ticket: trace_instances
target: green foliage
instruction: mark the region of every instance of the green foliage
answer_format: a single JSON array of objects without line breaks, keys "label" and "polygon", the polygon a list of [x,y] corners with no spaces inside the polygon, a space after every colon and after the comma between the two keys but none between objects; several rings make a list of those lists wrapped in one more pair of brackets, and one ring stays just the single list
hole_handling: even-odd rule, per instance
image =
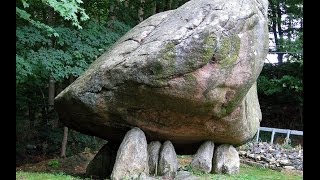
[{"label": "green foliage", "polygon": [[80,21],[85,21],[89,19],[89,16],[86,14],[84,9],[80,7],[80,4],[83,3],[81,0],[63,0],[59,1],[55,0],[44,0],[43,2],[45,3],[54,9],[55,11],[59,13],[61,17],[62,17],[66,20],[69,20],[73,23],[71,24],[77,27],[77,28],[82,29],[82,28],[79,23],[77,14],[80,14]]},{"label": "green foliage", "polygon": [[[116,20],[107,22],[103,24],[91,20],[85,24],[81,30],[63,25],[57,26],[52,28],[60,35],[56,37],[47,37],[47,30],[28,25],[18,25],[16,31],[16,104],[17,110],[16,121],[20,128],[17,129],[18,138],[17,142],[20,143],[36,140],[39,145],[46,140],[49,145],[45,152],[49,154],[60,152],[61,141],[63,137],[63,133],[62,128],[52,128],[51,123],[51,119],[57,119],[56,114],[48,112],[48,80],[51,75],[56,81],[56,86],[62,89],[68,85],[70,77],[78,77],[92,62],[109,48],[117,40],[130,29],[130,27]],[[83,150],[86,146],[93,149],[100,144],[92,137],[81,134],[77,134],[77,138],[69,139],[70,148],[67,148],[67,154],[76,153]],[[17,153],[24,152],[21,150],[17,150]],[[27,131],[24,130],[28,127]]]},{"label": "green foliage", "polygon": [[263,76],[261,76],[259,80],[260,85],[259,87],[261,92],[262,90],[264,94],[268,95],[272,95],[277,93],[281,93],[285,91],[285,90],[298,92],[302,92],[302,80],[296,78],[292,76],[285,75],[279,79],[268,79],[267,77]]},{"label": "green foliage", "polygon": [[60,163],[58,159],[52,159],[54,160],[50,160],[48,163],[49,166],[53,168],[59,168],[60,167]]},{"label": "green foliage", "polygon": [[40,29],[42,29],[46,30],[49,36],[53,35],[54,36],[56,37],[59,36],[54,30],[53,28],[45,24],[38,21],[32,19],[30,14],[24,10],[17,7],[16,8],[16,13],[18,16],[19,17],[29,22],[36,27]]},{"label": "green foliage", "polygon": [[27,26],[17,27],[17,34],[16,32],[17,39],[16,43],[17,51],[17,78],[17,83],[21,83],[29,80],[30,76],[36,76],[47,80],[49,76],[53,76],[56,81],[60,81],[71,76],[78,76],[99,56],[108,48],[130,28],[122,23],[117,21],[110,21],[105,25],[101,25],[95,22],[91,21],[81,30],[76,30],[61,26],[54,28],[55,30],[60,36],[53,39],[49,39],[44,32],[36,28]]},{"label": "green foliage", "polygon": [[[18,2],[16,9],[16,13],[17,17],[25,20],[33,25],[38,28],[41,29],[45,30],[50,36],[53,35],[56,37],[60,35],[51,27],[51,24],[47,26],[46,22],[41,22],[37,20],[36,16],[32,17],[32,15],[26,11],[26,9],[30,9],[30,6],[34,6],[38,8],[38,10],[40,6],[44,11],[46,9],[44,8],[51,8],[55,11],[64,19],[68,21],[71,21],[72,25],[73,25],[79,29],[83,29],[82,28],[78,19],[79,17],[80,21],[85,21],[89,19],[89,17],[85,12],[85,10],[79,5],[83,3],[81,0],[49,0],[35,1],[31,1],[27,4],[27,0],[22,0]],[[47,7],[46,6],[42,5],[47,5]]]},{"label": "green foliage", "polygon": [[259,137],[259,142],[270,142],[272,133],[271,132],[261,131],[260,130]]},{"label": "green foliage", "polygon": [[302,113],[303,101],[303,63],[297,62],[285,62],[281,64],[265,64],[261,73],[257,80],[258,86],[258,96],[263,118],[261,125],[262,126],[289,129],[301,130],[303,125],[302,119],[303,119]]},{"label": "green foliage", "polygon": [[303,101],[303,84],[302,80],[303,68],[299,62],[288,62],[280,65],[265,64],[261,73],[257,81],[258,83],[258,93],[267,96],[271,97],[271,96],[275,97],[279,100],[285,102],[295,102],[302,105]]},{"label": "green foliage", "polygon": [[69,134],[68,143],[69,143],[67,151],[67,154],[73,154],[85,151],[85,152],[90,151],[94,151],[100,149],[102,145],[106,143],[106,141],[100,138],[95,137],[86,135],[75,131],[71,131]]}]

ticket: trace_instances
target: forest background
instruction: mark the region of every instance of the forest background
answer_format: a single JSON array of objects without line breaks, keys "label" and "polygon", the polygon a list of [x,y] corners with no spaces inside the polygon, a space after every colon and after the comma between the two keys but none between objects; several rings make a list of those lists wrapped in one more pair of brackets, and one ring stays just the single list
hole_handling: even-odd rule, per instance
[{"label": "forest background", "polygon": [[[64,0],[17,0],[16,5],[16,165],[32,162],[36,162],[42,159],[57,156],[70,156],[86,149],[96,150],[106,142],[99,138],[85,135],[63,126],[60,122],[57,114],[54,109],[54,97],[84,72],[93,61],[109,48],[124,34],[140,22],[154,14],[177,8],[188,0]],[[258,79],[258,93],[263,119],[260,126],[299,130],[303,130],[303,0],[269,0],[269,53],[262,71]]]}]

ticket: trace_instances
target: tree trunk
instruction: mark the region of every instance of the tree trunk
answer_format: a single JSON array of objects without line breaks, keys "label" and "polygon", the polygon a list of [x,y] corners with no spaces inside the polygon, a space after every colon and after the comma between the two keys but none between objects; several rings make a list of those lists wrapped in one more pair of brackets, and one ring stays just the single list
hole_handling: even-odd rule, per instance
[{"label": "tree trunk", "polygon": [[163,12],[164,5],[163,7],[164,2],[160,1],[155,1],[157,2],[156,5],[156,13],[158,13]]},{"label": "tree trunk", "polygon": [[142,22],[144,19],[144,6],[145,0],[140,0],[140,6],[138,12],[139,22]]},{"label": "tree trunk", "polygon": [[[280,1],[282,0],[278,0],[277,3],[277,24],[278,30],[280,41],[279,45],[280,43],[280,45],[278,50],[281,51],[283,51],[283,46],[282,48],[283,40],[283,31],[281,25],[282,23],[281,22],[282,12],[280,6]],[[281,64],[283,63],[283,53],[278,53],[278,63]]]},{"label": "tree trunk", "polygon": [[49,107],[49,111],[53,110],[54,104],[55,87],[55,82],[52,76],[49,78],[49,90],[48,95],[49,93],[48,101]]},{"label": "tree trunk", "polygon": [[164,11],[171,10],[172,6],[172,0],[166,0],[165,3]]},{"label": "tree trunk", "polygon": [[287,32],[288,33],[287,36],[289,41],[291,42],[292,38],[292,29],[293,31],[292,23],[292,19],[293,21],[292,15],[289,15],[288,25]]},{"label": "tree trunk", "polygon": [[[275,50],[277,53],[279,46],[279,44],[277,32],[277,17],[275,5],[273,4],[270,4],[271,8],[272,16],[271,18],[272,22],[272,31],[274,36],[275,42]],[[272,3],[272,1],[270,2]]]},{"label": "tree trunk", "polygon": [[54,106],[55,89],[55,82],[52,76],[51,76],[49,80],[48,101],[48,107],[49,119],[52,120],[52,129],[56,128],[58,125],[58,120],[57,118],[53,118],[53,116],[50,116],[53,114]]},{"label": "tree trunk", "polygon": [[35,125],[34,121],[35,123],[35,118],[34,107],[33,107],[31,102],[28,102],[28,109],[29,123],[29,128],[32,129],[34,128],[34,123]]},{"label": "tree trunk", "polygon": [[153,4],[153,12],[152,10],[153,14],[153,15],[157,13],[157,3],[155,1]]},{"label": "tree trunk", "polygon": [[[64,126],[64,133],[62,142],[61,151],[61,157],[64,157],[62,158],[66,157],[66,149],[67,145],[68,133],[68,127]],[[75,81],[75,77],[74,76],[70,76],[69,79],[69,84],[73,83]]]},{"label": "tree trunk", "polygon": [[113,20],[117,19],[116,18],[114,10],[115,8],[114,4],[111,4],[109,8],[110,19]]},{"label": "tree trunk", "polygon": [[64,132],[62,144],[61,151],[61,157],[65,158],[66,156],[66,149],[67,145],[68,133],[68,127],[65,126],[64,128]]}]

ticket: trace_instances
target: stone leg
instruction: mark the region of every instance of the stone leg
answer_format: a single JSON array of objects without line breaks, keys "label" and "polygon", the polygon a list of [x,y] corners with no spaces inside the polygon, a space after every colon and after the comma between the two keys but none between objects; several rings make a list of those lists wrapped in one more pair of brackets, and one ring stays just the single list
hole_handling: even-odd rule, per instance
[{"label": "stone leg", "polygon": [[148,149],[149,161],[148,159],[149,171],[150,175],[156,176],[158,173],[158,165],[160,152],[161,144],[159,141],[153,141],[148,144]]},{"label": "stone leg", "polygon": [[176,153],[173,144],[169,141],[165,141],[167,142],[164,142],[161,148],[160,153],[159,166],[158,164],[159,170],[159,175],[164,177],[165,178],[174,178],[177,174],[178,166],[178,162]]},{"label": "stone leg", "polygon": [[231,145],[225,144],[221,144],[223,145],[218,146],[216,150],[215,151],[213,159],[213,173],[224,174],[235,174],[239,173],[240,164],[240,160],[239,155],[236,149]]},{"label": "stone leg", "polygon": [[143,174],[147,176],[149,175],[148,157],[147,144],[146,138],[144,132],[136,127],[127,132],[118,150],[115,163],[113,169],[111,176],[111,180],[117,180],[131,178],[135,179],[140,177]]},{"label": "stone leg", "polygon": [[191,164],[191,167],[205,173],[210,173],[212,169],[212,161],[214,150],[214,145],[213,141],[206,141],[201,145],[196,153],[193,157]]}]

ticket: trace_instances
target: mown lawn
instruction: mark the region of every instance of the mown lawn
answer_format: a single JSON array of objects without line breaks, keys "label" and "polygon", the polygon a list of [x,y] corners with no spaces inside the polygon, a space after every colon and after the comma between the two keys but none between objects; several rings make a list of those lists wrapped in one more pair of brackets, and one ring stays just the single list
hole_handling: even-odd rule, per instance
[{"label": "mown lawn", "polygon": [[[264,168],[255,167],[243,164],[241,164],[240,173],[237,175],[228,175],[208,174],[204,174],[195,172],[194,174],[199,177],[200,177],[201,180],[299,180],[303,179],[302,175],[297,173],[286,173]],[[16,174],[16,179],[19,180],[78,180],[82,179],[82,178],[70,176],[71,175],[67,175],[60,173],[42,173],[17,171]],[[89,179],[91,178],[86,178]]]},{"label": "mown lawn", "polygon": [[236,175],[225,175],[211,174],[207,174],[195,173],[197,176],[204,180],[254,180],[299,180],[303,179],[303,175],[296,173],[289,173],[281,172],[266,168],[255,167],[243,164],[241,164],[240,169],[240,173]]},{"label": "mown lawn", "polygon": [[66,175],[62,173],[49,173],[31,172],[27,172],[20,171],[16,172],[16,179],[19,180],[78,180],[82,178],[75,177],[68,175]]}]

